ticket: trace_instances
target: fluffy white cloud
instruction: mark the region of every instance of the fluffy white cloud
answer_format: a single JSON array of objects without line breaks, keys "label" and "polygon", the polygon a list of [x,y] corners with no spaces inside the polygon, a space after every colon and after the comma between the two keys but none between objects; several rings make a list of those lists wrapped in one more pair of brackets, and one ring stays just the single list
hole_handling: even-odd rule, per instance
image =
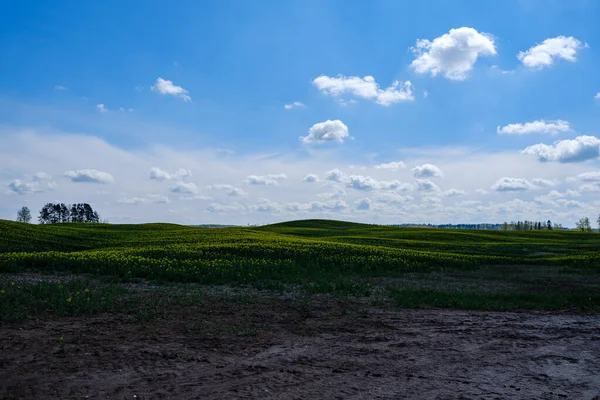
[{"label": "fluffy white cloud", "polygon": [[106,184],[114,182],[114,179],[112,175],[106,172],[93,169],[83,169],[79,170],[66,171],[63,175],[68,178],[73,182],[80,183],[80,182],[91,183],[95,183]]},{"label": "fluffy white cloud", "polygon": [[534,185],[527,180],[523,178],[504,177],[500,179],[493,185],[491,187],[493,190],[502,192],[513,191],[523,191],[533,189]]},{"label": "fluffy white cloud", "polygon": [[126,198],[119,200],[119,203],[124,204],[131,204],[135,205],[142,204],[165,204],[170,203],[170,199],[166,196],[155,194],[149,194],[142,197],[138,197]]},{"label": "fluffy white cloud", "polygon": [[595,96],[594,98],[600,100],[600,92],[598,92]]},{"label": "fluffy white cloud", "polygon": [[284,107],[287,111],[288,110],[295,108],[301,108],[306,106],[302,103],[297,101],[294,102],[289,104],[285,104]]},{"label": "fluffy white cloud", "polygon": [[151,180],[163,181],[166,180],[180,180],[192,176],[191,170],[181,168],[173,173],[169,173],[157,167],[153,167],[150,171],[149,176]]},{"label": "fluffy white cloud", "polygon": [[440,189],[436,184],[429,180],[425,180],[417,179],[416,181],[418,190],[424,192],[438,192],[441,190]]},{"label": "fluffy white cloud", "polygon": [[300,137],[301,141],[308,144],[313,143],[336,142],[343,143],[345,138],[350,138],[348,128],[341,120],[328,120],[327,121],[315,124],[308,131],[308,136]]},{"label": "fluffy white cloud", "polygon": [[462,190],[454,189],[450,189],[444,192],[443,191],[443,196],[448,197],[462,196],[467,195],[467,192],[466,192]]},{"label": "fluffy white cloud", "polygon": [[600,171],[590,171],[592,172],[588,172],[579,174],[575,177],[571,177],[566,180],[570,182],[576,181],[591,182],[600,182]]},{"label": "fluffy white cloud", "polygon": [[96,107],[97,111],[101,113],[107,113],[108,111],[104,104],[97,104]]},{"label": "fluffy white cloud", "polygon": [[355,76],[347,77],[340,75],[337,77],[330,77],[325,75],[321,75],[313,80],[313,85],[326,94],[334,96],[339,96],[345,93],[358,97],[373,100],[378,104],[385,106],[389,106],[397,102],[414,100],[411,82],[394,81],[391,86],[384,90],[380,89],[379,85],[372,76],[366,76],[363,78]]},{"label": "fluffy white cloud", "polygon": [[572,208],[583,208],[584,206],[584,204],[578,201],[574,200],[563,199],[559,199],[555,201],[562,206]]},{"label": "fluffy white cloud", "polygon": [[372,201],[371,199],[367,198],[362,198],[356,202],[357,204],[356,209],[359,210],[367,210],[371,209]]},{"label": "fluffy white cloud", "polygon": [[479,56],[496,55],[493,36],[479,32],[473,28],[462,27],[457,29],[452,29],[447,33],[431,41],[424,39],[417,40],[416,46],[411,49],[418,56],[410,65],[417,73],[429,73],[433,76],[442,73],[446,78],[454,80],[465,80],[472,69]]},{"label": "fluffy white cloud", "polygon": [[303,178],[303,182],[310,183],[318,182],[319,180],[318,176],[314,174],[308,174]]},{"label": "fluffy white cloud", "polygon": [[393,162],[379,164],[372,167],[375,169],[381,169],[393,171],[398,171],[398,170],[406,167],[406,164],[402,161],[391,161]]},{"label": "fluffy white cloud", "polygon": [[527,67],[540,69],[552,65],[555,59],[563,59],[572,62],[576,61],[576,54],[578,50],[584,46],[581,42],[573,37],[558,36],[554,38],[550,38],[524,52],[519,52],[517,58]]},{"label": "fluffy white cloud", "polygon": [[326,180],[328,180],[336,182],[341,182],[343,178],[344,180],[345,175],[343,172],[338,169],[335,169],[328,171],[326,176]]},{"label": "fluffy white cloud", "polygon": [[44,191],[54,190],[56,186],[53,182],[43,182],[39,180],[25,181],[17,179],[9,183],[8,187],[9,187],[10,192],[22,195],[46,192]]},{"label": "fluffy white cloud", "polygon": [[542,120],[537,120],[532,122],[528,122],[523,124],[518,123],[514,124],[510,124],[502,127],[498,126],[497,131],[498,134],[514,134],[519,135],[536,133],[551,134],[556,134],[570,131],[571,129],[568,121],[560,120],[552,120],[548,121]]},{"label": "fluffy white cloud", "polygon": [[435,165],[429,164],[422,164],[424,165],[414,167],[411,171],[415,177],[443,177],[444,175],[440,168]]},{"label": "fluffy white cloud", "polygon": [[356,190],[369,191],[377,189],[380,187],[379,182],[368,176],[352,175],[347,178],[346,186]]},{"label": "fluffy white cloud", "polygon": [[559,183],[555,180],[552,180],[540,178],[535,178],[531,180],[531,183],[539,187],[552,187],[557,185]]},{"label": "fluffy white cloud", "polygon": [[68,88],[64,86],[60,85],[55,85],[54,88],[54,90],[63,91],[68,90]]},{"label": "fluffy white cloud", "polygon": [[227,184],[216,184],[214,185],[210,185],[206,186],[206,190],[214,190],[223,191],[229,196],[235,197],[236,196],[246,196],[247,194],[243,189],[235,187],[235,186]]},{"label": "fluffy white cloud", "polygon": [[262,198],[259,203],[249,206],[249,210],[253,211],[269,213],[278,213],[283,211],[284,207],[278,203],[272,201],[268,199]]},{"label": "fluffy white cloud", "polygon": [[284,174],[270,174],[272,175],[263,176],[251,175],[246,178],[245,181],[246,184],[251,185],[265,186],[278,185],[278,180],[287,179],[287,176]]},{"label": "fluffy white cloud", "polygon": [[178,97],[182,98],[186,102],[191,101],[191,97],[188,95],[188,91],[182,87],[174,85],[172,81],[163,79],[164,78],[159,77],[151,88],[152,90],[164,95],[169,95]]},{"label": "fluffy white cloud", "polygon": [[174,184],[171,188],[171,192],[176,193],[184,193],[193,194],[197,193],[198,189],[194,183],[187,183],[179,181]]},{"label": "fluffy white cloud", "polygon": [[593,136],[579,136],[574,139],[558,141],[551,145],[541,144],[532,145],[523,150],[522,153],[536,156],[540,162],[558,162],[563,163],[580,162],[596,158],[600,155],[600,140]]}]

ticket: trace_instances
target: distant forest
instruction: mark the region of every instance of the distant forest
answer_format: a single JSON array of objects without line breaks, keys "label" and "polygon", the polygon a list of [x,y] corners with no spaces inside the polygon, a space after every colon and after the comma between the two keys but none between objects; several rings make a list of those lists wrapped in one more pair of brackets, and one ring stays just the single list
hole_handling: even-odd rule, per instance
[{"label": "distant forest", "polygon": [[501,224],[484,223],[474,224],[437,224],[439,225],[431,224],[395,224],[390,226],[405,227],[424,227],[437,228],[460,229],[487,230],[523,231],[540,230],[567,230],[561,224],[553,223],[549,220],[545,222],[535,221],[526,221],[509,222],[511,223],[505,222]]}]

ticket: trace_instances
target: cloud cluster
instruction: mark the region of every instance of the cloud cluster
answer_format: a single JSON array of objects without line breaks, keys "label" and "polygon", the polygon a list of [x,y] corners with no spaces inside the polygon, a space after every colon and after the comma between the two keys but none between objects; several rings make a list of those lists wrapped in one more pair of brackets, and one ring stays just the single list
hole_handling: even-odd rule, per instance
[{"label": "cloud cluster", "polygon": [[503,177],[491,186],[492,189],[499,192],[522,191],[533,189],[535,186],[530,182],[527,179],[521,178]]},{"label": "cloud cluster", "polygon": [[433,76],[441,73],[447,78],[453,80],[465,80],[480,56],[496,55],[496,51],[493,37],[485,33],[481,33],[471,27],[462,27],[457,29],[452,29],[447,33],[430,41],[425,39],[420,39],[412,49],[417,57],[410,65],[418,74],[429,73]]},{"label": "cloud cluster", "polygon": [[579,136],[574,139],[557,141],[553,145],[539,144],[533,145],[528,147],[522,151],[523,154],[534,155],[541,162],[548,162],[571,163],[580,162],[597,158],[600,154],[600,140],[593,136]]},{"label": "cloud cluster", "polygon": [[555,59],[563,59],[572,62],[576,61],[576,54],[579,49],[585,46],[578,40],[573,37],[558,36],[558,37],[545,39],[542,43],[530,48],[524,52],[522,50],[516,57],[527,67],[540,69],[552,65]]},{"label": "cloud cluster", "polygon": [[412,185],[395,180],[391,181],[379,181],[369,176],[357,175],[347,175],[338,169],[334,169],[327,172],[326,180],[345,184],[344,185],[348,188],[360,191],[387,190],[390,191],[409,191],[413,189]]},{"label": "cloud cluster", "polygon": [[25,180],[17,179],[12,181],[8,184],[9,192],[14,194],[25,195],[37,193],[42,193],[48,191],[54,190],[56,187],[56,183],[50,180],[51,178],[49,175],[43,172],[38,172],[30,178]]},{"label": "cloud cluster", "polygon": [[301,141],[308,144],[315,143],[336,142],[343,143],[345,138],[350,138],[348,128],[341,120],[328,120],[327,121],[315,124],[309,129],[308,136],[300,137]]},{"label": "cloud cluster", "polygon": [[228,184],[213,184],[215,185],[210,185],[206,186],[206,190],[212,190],[223,191],[229,196],[235,197],[240,196],[246,196],[247,194],[243,189],[235,187],[235,186]]},{"label": "cloud cluster", "polygon": [[278,185],[278,181],[287,179],[287,175],[282,173],[280,174],[272,174],[265,176],[250,175],[246,178],[244,182],[249,185],[264,186],[271,186]]},{"label": "cloud cluster", "polygon": [[284,107],[286,110],[290,110],[294,108],[302,108],[306,106],[302,103],[297,101],[294,102],[289,104],[285,104]]},{"label": "cloud cluster", "polygon": [[157,167],[153,167],[150,171],[149,176],[151,180],[163,181],[166,180],[180,180],[192,176],[191,170],[181,168],[173,173],[169,173]]},{"label": "cloud cluster", "polygon": [[406,167],[406,164],[402,161],[391,161],[393,162],[379,164],[372,167],[375,169],[381,169],[393,171],[398,171],[398,170]]},{"label": "cloud cluster", "polygon": [[415,177],[420,177],[424,178],[431,177],[442,177],[445,175],[440,168],[435,165],[431,164],[422,164],[424,165],[414,167],[411,171]]},{"label": "cloud cluster", "polygon": [[569,122],[562,120],[552,120],[550,121],[540,120],[535,121],[522,124],[519,123],[511,124],[502,127],[498,126],[497,129],[497,133],[499,134],[520,135],[537,133],[548,134],[555,134],[567,132],[571,130]]},{"label": "cloud cluster", "polygon": [[190,102],[191,98],[188,94],[187,90],[180,86],[176,86],[172,81],[163,79],[164,78],[158,77],[154,85],[151,86],[151,90],[155,91],[163,95],[169,95],[181,98],[186,102]]},{"label": "cloud cluster", "polygon": [[170,203],[170,199],[166,196],[161,195],[157,194],[147,194],[146,196],[140,197],[125,198],[118,201],[119,203],[124,204],[138,205],[141,204],[166,204]]},{"label": "cloud cluster", "polygon": [[106,172],[93,169],[82,169],[78,170],[66,171],[63,175],[68,178],[73,182],[78,183],[93,183],[106,184],[114,182],[114,177],[110,174]]},{"label": "cloud cluster", "polygon": [[313,85],[324,93],[333,96],[338,96],[347,93],[356,97],[372,100],[381,105],[388,106],[398,102],[414,100],[412,89],[412,85],[410,81],[403,82],[399,81],[394,81],[391,86],[385,89],[381,89],[378,84],[372,76],[359,77],[355,76],[346,77],[341,75],[337,77],[330,77],[325,75],[321,75],[313,80]]}]

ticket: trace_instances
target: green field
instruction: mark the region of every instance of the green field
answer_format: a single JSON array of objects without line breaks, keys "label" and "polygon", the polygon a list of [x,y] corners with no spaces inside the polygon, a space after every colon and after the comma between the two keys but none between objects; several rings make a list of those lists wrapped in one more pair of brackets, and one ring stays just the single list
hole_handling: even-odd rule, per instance
[{"label": "green field", "polygon": [[538,308],[558,309],[575,307],[594,310],[600,303],[600,234],[569,231],[487,231],[389,227],[324,220],[306,220],[249,228],[199,228],[168,224],[121,225],[93,224],[29,225],[0,220],[0,272],[6,274],[29,272],[48,274],[83,274],[119,282],[141,280],[159,283],[196,283],[271,288],[297,287],[310,292],[332,292],[369,296],[377,288],[384,291],[399,305],[407,307],[441,307],[495,309]]}]

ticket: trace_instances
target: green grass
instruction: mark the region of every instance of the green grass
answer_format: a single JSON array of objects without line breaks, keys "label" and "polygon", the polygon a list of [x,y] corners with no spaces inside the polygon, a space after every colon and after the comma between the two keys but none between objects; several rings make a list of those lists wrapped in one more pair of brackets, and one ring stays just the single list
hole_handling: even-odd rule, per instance
[{"label": "green grass", "polygon": [[[369,296],[373,289],[365,285],[370,279],[385,277],[393,278],[416,273],[425,276],[462,273],[465,277],[473,277],[492,268],[497,280],[518,278],[525,286],[536,289],[530,295],[522,290],[490,297],[481,291],[455,293],[440,289],[433,290],[451,296],[431,297],[432,293],[418,289],[413,293],[406,292],[407,300],[398,304],[418,306],[418,297],[431,306],[442,307],[477,308],[468,304],[479,304],[482,308],[499,309],[511,299],[514,303],[503,308],[560,308],[597,306],[595,298],[588,295],[599,287],[585,287],[585,282],[600,277],[600,234],[565,231],[548,231],[510,232],[388,227],[326,220],[297,221],[254,228],[199,228],[169,224],[118,225],[92,224],[30,225],[0,220],[0,273],[34,272],[73,274],[83,273],[121,281],[141,278],[159,282],[192,282],[208,284],[252,285],[256,287],[279,288],[289,285],[299,285],[310,293],[339,293],[356,296]],[[521,272],[536,266],[552,267],[552,275],[522,276]],[[39,297],[58,298],[50,287],[22,289],[35,299],[34,289],[40,292]],[[68,307],[56,301],[55,314],[87,312],[83,304],[80,308]],[[5,295],[1,308],[4,314],[11,303]],[[537,289],[544,287],[553,289],[550,294]],[[511,266],[510,270],[493,268],[500,265]],[[583,288],[587,288],[576,296],[569,293]],[[97,304],[95,310],[101,310],[107,305]],[[563,285],[564,277],[569,277],[569,285]],[[32,303],[27,308],[38,307]],[[108,292],[105,298],[112,298]]]}]

